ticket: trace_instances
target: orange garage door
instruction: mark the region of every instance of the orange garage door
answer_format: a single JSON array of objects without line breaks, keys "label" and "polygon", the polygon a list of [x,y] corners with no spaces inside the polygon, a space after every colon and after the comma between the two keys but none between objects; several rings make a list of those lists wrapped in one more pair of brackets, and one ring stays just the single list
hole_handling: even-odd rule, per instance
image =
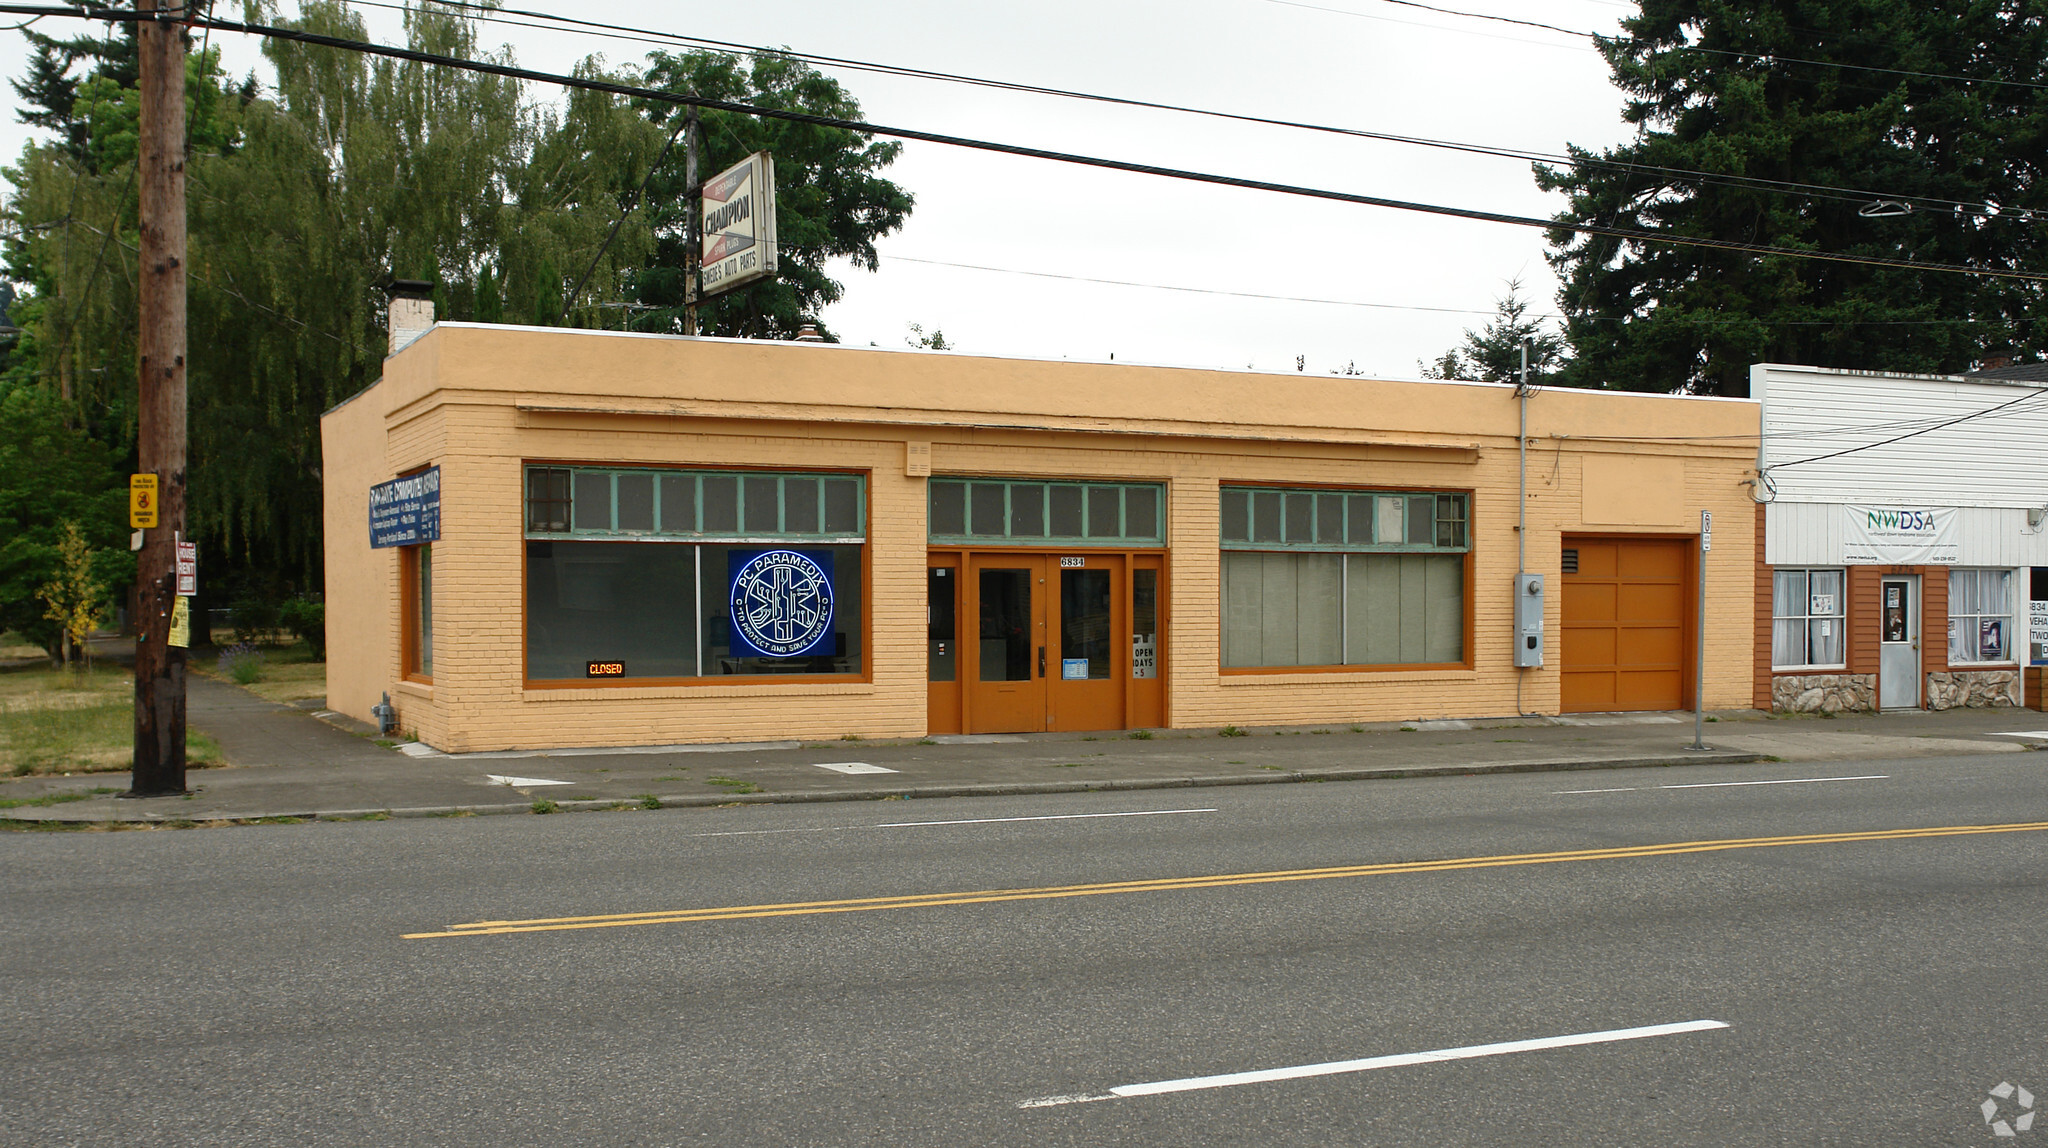
[{"label": "orange garage door", "polygon": [[1561,663],[1561,709],[1565,712],[1583,712],[1678,709],[1686,706],[1685,630],[1689,544],[1680,540],[1566,538],[1563,544]]}]

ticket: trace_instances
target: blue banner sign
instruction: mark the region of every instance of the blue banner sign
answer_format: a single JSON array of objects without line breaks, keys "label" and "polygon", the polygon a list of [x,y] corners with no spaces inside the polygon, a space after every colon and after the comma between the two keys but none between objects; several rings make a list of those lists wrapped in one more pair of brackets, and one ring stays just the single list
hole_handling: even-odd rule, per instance
[{"label": "blue banner sign", "polygon": [[369,525],[372,548],[414,545],[438,541],[440,537],[440,472],[437,466],[422,472],[372,486],[369,497]]},{"label": "blue banner sign", "polygon": [[745,550],[729,550],[731,649],[733,655],[780,658],[835,654],[833,556],[829,551],[800,551],[785,549]]}]

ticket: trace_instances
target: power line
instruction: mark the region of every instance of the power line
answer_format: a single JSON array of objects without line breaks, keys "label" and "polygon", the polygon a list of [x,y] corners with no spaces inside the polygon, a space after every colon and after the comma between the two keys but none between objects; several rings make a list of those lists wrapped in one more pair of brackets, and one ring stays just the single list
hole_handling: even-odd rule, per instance
[{"label": "power line", "polygon": [[[2048,274],[1790,248],[1589,223],[1576,223],[1249,179],[918,130],[687,95],[592,78],[557,74],[264,25],[188,17],[183,24],[286,40],[527,81],[576,88],[642,100],[884,136],[1192,182],[1509,225],[1748,254],[2048,283]],[[129,10],[88,10],[0,4],[0,12],[25,15],[81,16],[112,22],[131,22],[144,18]]]},{"label": "power line", "polygon": [[[1696,52],[1769,63],[1784,63],[1858,71],[1914,78],[1944,80],[1966,83],[2010,86],[2038,90],[2048,90],[2048,84],[2026,81],[1930,72],[1800,58],[1771,53],[1759,53],[1710,48],[1692,44],[1680,44],[1666,50]],[[1427,10],[1456,17],[1521,25],[1554,31],[1594,41],[1625,42],[1649,46],[1632,35],[1611,36],[1488,14],[1436,7],[1411,0],[1380,0],[1380,2]],[[1346,9],[1316,8],[1321,11],[1367,19],[1377,18],[1368,14]],[[1293,0],[1266,0],[1271,3],[1297,7],[1316,7]]]},{"label": "power line", "polygon": [[[1265,126],[1272,126],[1539,163],[1673,176],[1708,184],[1749,189],[1789,189],[1816,198],[1863,204],[1884,198],[1946,212],[1959,209],[1976,218],[2032,220],[2032,211],[2008,211],[1993,204],[1740,175],[1380,132],[1181,105],[794,51],[569,17],[537,10],[494,8],[464,0],[436,0],[441,6],[460,10],[476,21],[549,31],[567,30],[594,37],[659,45],[680,44],[740,54],[784,56],[819,66],[1152,110],[1168,111]],[[405,5],[384,0],[344,0],[354,6],[405,11]],[[1281,0],[1271,1],[1341,14],[1365,15]]]},{"label": "power line", "polygon": [[[1496,316],[1498,311],[1283,295],[1094,277],[886,254],[885,260],[1054,280],[1259,300],[1450,314]],[[1908,320],[1768,320],[1741,318],[1693,320],[1694,325],[1708,326],[1737,325],[1840,327],[1861,326],[1932,326],[1994,324],[2029,321],[2021,320],[1975,318]],[[1549,312],[1531,312],[1529,318],[1566,321],[1570,316]],[[1585,321],[1627,322],[1631,320],[1624,316],[1582,316]],[[779,250],[809,252],[821,249],[794,244],[778,244]]]}]

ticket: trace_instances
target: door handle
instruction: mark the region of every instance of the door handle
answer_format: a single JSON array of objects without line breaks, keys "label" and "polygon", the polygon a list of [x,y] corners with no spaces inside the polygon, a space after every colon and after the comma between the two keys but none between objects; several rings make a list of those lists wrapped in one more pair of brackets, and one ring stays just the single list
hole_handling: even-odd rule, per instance
[{"label": "door handle", "polygon": [[1043,679],[1046,675],[1046,648],[1043,644],[1038,647],[1038,676]]}]

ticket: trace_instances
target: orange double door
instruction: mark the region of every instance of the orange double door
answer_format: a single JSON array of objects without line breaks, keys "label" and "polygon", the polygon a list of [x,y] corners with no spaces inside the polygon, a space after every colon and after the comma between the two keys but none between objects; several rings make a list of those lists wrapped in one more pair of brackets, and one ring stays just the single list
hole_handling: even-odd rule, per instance
[{"label": "orange double door", "polygon": [[977,552],[933,552],[928,563],[928,724],[932,733],[997,733],[1106,730],[1149,727],[1164,724],[1163,555],[1115,553]]}]

